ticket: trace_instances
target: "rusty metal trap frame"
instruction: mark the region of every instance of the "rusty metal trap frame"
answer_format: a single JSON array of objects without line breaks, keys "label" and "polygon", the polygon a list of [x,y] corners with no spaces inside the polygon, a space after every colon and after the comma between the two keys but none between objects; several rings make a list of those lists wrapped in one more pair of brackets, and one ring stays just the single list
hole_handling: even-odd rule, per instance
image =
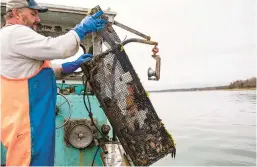
[{"label": "rusty metal trap frame", "polygon": [[165,128],[158,116],[146,92],[123,47],[126,44],[132,42],[138,42],[153,45],[157,44],[154,42],[135,38],[126,40],[122,42],[121,41],[115,31],[114,31],[111,26],[104,28],[100,33],[103,40],[109,44],[111,48],[97,55],[90,61],[86,62],[81,65],[82,70],[86,76],[91,87],[110,122],[120,142],[133,164],[137,166],[148,166],[154,163],[168,154],[174,155],[176,150],[174,141],[172,137]]}]

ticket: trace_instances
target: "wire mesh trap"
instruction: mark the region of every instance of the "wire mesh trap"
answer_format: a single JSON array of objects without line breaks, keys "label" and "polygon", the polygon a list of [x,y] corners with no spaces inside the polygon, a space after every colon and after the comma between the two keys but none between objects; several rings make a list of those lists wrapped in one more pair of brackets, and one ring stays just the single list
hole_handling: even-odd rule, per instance
[{"label": "wire mesh trap", "polygon": [[174,141],[171,135],[167,131],[158,116],[130,61],[116,32],[109,26],[104,29],[101,33],[103,40],[111,46],[111,49],[99,55],[94,57],[91,61],[83,63],[81,67],[87,78],[89,83],[99,102],[114,129],[114,131],[123,147],[125,151],[135,166],[148,166],[154,163],[168,154],[174,155],[176,150]]}]

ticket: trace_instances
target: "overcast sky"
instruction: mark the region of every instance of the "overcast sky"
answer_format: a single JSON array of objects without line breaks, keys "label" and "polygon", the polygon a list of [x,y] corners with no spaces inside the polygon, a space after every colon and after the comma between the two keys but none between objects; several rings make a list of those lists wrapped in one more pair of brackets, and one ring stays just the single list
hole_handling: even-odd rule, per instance
[{"label": "overcast sky", "polygon": [[[256,0],[125,0],[66,0],[39,0],[37,2],[91,8],[99,4],[102,9],[110,8],[117,13],[115,20],[140,31],[152,37],[152,40],[159,42],[160,55],[162,59],[161,70],[161,78],[158,82],[147,80],[147,69],[150,67],[155,67],[155,62],[151,55],[152,46],[141,44],[129,44],[124,47],[142,82],[147,89],[158,88],[158,89],[218,85],[228,84],[232,81],[239,79],[245,79],[256,75],[256,43],[255,39],[256,35]],[[115,27],[121,39],[128,38],[137,36]]]}]

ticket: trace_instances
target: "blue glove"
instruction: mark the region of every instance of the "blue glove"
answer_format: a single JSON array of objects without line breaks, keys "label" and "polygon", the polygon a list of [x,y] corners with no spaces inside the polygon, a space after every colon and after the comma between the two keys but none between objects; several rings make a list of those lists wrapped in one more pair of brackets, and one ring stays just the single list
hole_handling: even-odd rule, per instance
[{"label": "blue glove", "polygon": [[71,73],[78,69],[82,63],[88,61],[92,59],[93,55],[91,54],[84,54],[80,56],[76,61],[72,62],[63,63],[62,66],[63,72],[67,74]]},{"label": "blue glove", "polygon": [[104,28],[104,24],[108,24],[107,23],[106,21],[99,18],[103,13],[101,10],[93,15],[88,16],[83,19],[80,24],[77,24],[74,29],[77,33],[81,41],[82,40],[83,40],[85,36],[89,33],[99,31],[103,29]]}]

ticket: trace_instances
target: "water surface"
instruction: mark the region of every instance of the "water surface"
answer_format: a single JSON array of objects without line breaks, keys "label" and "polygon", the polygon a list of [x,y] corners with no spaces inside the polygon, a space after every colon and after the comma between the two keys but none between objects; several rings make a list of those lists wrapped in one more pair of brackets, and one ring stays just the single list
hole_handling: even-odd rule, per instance
[{"label": "water surface", "polygon": [[245,165],[256,166],[256,90],[250,90],[248,91],[209,91],[187,92],[176,92],[154,93],[150,93],[150,98],[159,116],[163,121],[167,129],[173,136],[177,144],[177,155],[175,160],[169,155],[154,164],[159,166],[171,165],[180,166],[191,165],[198,166],[202,165],[209,166],[240,166]]}]

